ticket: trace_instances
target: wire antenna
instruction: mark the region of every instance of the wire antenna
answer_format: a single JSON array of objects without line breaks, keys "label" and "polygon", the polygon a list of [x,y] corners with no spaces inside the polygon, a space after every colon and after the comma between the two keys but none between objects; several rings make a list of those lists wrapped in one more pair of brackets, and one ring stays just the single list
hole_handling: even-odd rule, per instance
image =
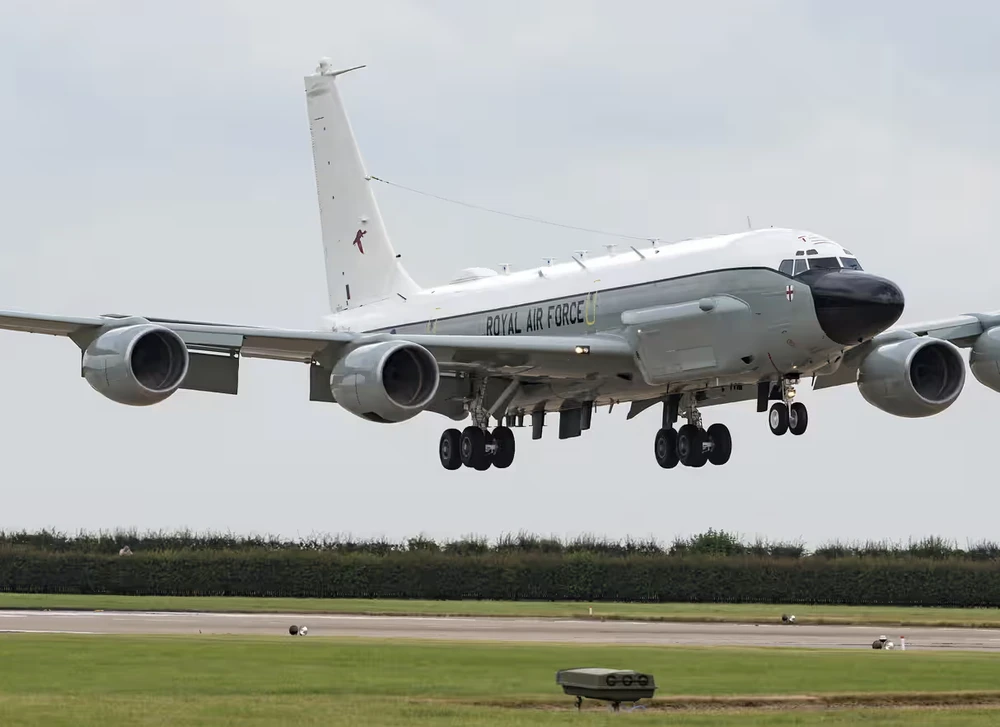
[{"label": "wire antenna", "polygon": [[423,191],[371,175],[366,178],[413,193],[469,208],[525,221],[577,231],[623,239],[646,241],[654,239],[649,236],[639,236],[592,228],[578,226],[561,223],[534,216],[516,214],[466,202]]}]

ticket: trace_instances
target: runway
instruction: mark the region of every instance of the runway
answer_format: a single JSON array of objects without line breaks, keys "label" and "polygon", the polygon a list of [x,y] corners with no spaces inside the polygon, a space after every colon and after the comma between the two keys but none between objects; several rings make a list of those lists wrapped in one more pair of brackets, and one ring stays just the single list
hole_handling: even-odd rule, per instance
[{"label": "runway", "polygon": [[309,626],[309,637],[325,636],[470,641],[543,642],[637,645],[787,647],[856,649],[869,647],[883,633],[899,646],[899,636],[905,636],[907,650],[1000,650],[1000,629],[920,628],[890,630],[886,627],[728,624],[504,618],[412,617],[303,614],[263,614],[77,611],[0,611],[0,633],[195,635],[202,634],[287,635],[290,624]]}]

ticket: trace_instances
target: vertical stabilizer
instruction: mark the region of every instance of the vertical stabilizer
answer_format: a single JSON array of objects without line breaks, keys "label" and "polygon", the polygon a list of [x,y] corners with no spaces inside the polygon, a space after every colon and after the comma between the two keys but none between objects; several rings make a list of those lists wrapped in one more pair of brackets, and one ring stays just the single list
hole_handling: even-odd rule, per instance
[{"label": "vertical stabilizer", "polygon": [[399,263],[387,234],[352,130],[336,84],[337,76],[364,66],[337,71],[324,58],[314,75],[304,78],[311,133],[320,215],[321,230],[331,311],[337,311],[400,295],[407,297],[419,288]]}]

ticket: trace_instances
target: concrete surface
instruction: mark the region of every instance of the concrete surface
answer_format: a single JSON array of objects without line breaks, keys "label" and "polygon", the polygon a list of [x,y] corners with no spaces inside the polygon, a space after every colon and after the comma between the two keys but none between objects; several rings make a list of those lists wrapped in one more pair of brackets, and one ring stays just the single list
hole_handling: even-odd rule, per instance
[{"label": "concrete surface", "polygon": [[0,611],[0,632],[103,634],[212,634],[287,635],[290,624],[309,626],[309,638],[326,636],[520,642],[570,642],[596,644],[754,646],[769,646],[820,648],[870,648],[871,642],[883,633],[899,647],[899,636],[905,636],[907,650],[1000,650],[1000,629],[914,628],[891,630],[887,627],[669,623],[511,618],[410,617],[341,615],[67,611]]}]

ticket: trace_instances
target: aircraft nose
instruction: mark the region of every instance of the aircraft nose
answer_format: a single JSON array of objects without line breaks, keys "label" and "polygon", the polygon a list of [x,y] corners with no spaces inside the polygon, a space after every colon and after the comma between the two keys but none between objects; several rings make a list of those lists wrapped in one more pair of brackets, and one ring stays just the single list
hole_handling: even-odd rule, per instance
[{"label": "aircraft nose", "polygon": [[870,339],[893,325],[902,315],[905,303],[902,291],[896,284],[886,279],[864,272],[844,269],[828,271],[809,282],[819,325],[830,339],[843,345],[857,344]]}]

